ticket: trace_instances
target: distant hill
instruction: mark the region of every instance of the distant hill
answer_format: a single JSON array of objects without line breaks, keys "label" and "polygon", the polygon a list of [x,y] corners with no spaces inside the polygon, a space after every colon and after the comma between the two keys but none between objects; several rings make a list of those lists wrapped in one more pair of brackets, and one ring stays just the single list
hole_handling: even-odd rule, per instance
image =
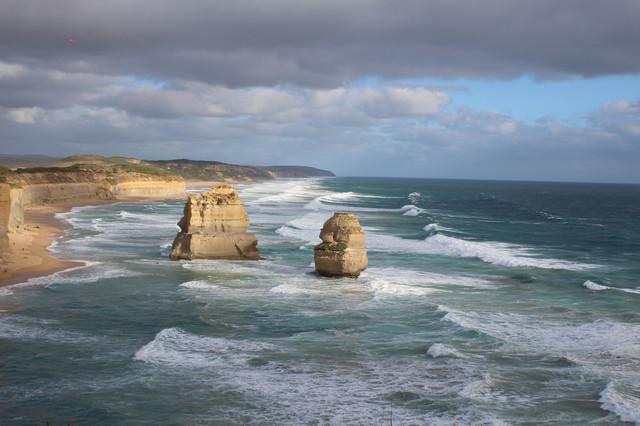
[{"label": "distant hill", "polygon": [[335,174],[329,171],[312,167],[304,166],[267,166],[263,168],[270,172],[276,177],[326,177],[335,176]]},{"label": "distant hill", "polygon": [[61,167],[66,168],[79,165],[84,166],[100,166],[117,167],[124,170],[139,171],[155,174],[170,174],[180,176],[188,180],[219,181],[223,180],[241,182],[245,182],[283,177],[302,177],[335,176],[331,172],[311,167],[299,166],[272,166],[266,167],[248,166],[212,161],[181,159],[167,160],[142,160],[130,157],[115,156],[109,157],[97,155],[75,155],[62,158],[56,158],[36,155],[30,156],[0,156],[0,165],[13,169],[22,168],[52,168]]},{"label": "distant hill", "polygon": [[182,159],[174,160],[146,160],[145,163],[158,167],[181,176],[189,180],[219,180],[230,179],[239,181],[248,180],[271,179],[273,176],[264,168],[231,164],[214,161],[209,161]]},{"label": "distant hill", "polygon": [[8,167],[27,167],[34,166],[51,163],[56,161],[59,159],[43,155],[0,155],[0,165]]}]

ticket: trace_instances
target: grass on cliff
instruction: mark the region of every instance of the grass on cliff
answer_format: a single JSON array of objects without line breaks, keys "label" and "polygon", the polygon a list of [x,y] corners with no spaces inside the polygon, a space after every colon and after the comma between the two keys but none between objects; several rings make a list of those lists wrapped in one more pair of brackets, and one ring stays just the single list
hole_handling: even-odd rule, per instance
[{"label": "grass on cliff", "polygon": [[[164,177],[177,177],[176,175],[160,168],[149,165],[129,163],[122,163],[109,165],[99,164],[84,164],[80,163],[65,167],[42,167],[20,168],[15,171],[16,175],[39,174],[74,173],[103,173],[109,175],[114,175],[126,173],[136,173],[140,174]],[[1,171],[0,176],[2,176]]]},{"label": "grass on cliff", "polygon": [[8,183],[10,177],[13,176],[13,172],[8,168],[0,166],[0,183]]}]

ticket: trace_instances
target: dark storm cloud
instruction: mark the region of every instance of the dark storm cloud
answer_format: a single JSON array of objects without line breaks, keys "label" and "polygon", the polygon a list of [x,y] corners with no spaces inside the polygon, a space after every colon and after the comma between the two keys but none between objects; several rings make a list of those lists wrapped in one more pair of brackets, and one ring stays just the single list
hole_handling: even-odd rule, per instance
[{"label": "dark storm cloud", "polygon": [[32,69],[19,64],[9,64],[0,61],[0,106],[10,108],[26,108],[30,107],[55,108],[69,107],[79,103],[91,102],[112,90],[114,85],[122,84],[129,82],[126,78],[74,72],[69,73],[55,70],[37,69]]},{"label": "dark storm cloud", "polygon": [[[58,69],[97,73],[138,74],[164,80],[181,79],[236,86],[287,83],[305,86],[333,86],[367,75],[390,77],[511,77],[526,73],[543,78],[571,77],[640,72],[640,3],[636,0],[603,1],[597,0],[571,0],[401,1],[364,0],[356,1],[265,1],[261,0],[187,1],[158,0],[138,1],[54,1],[2,0],[0,4],[0,56],[5,61],[30,65],[43,64]],[[75,37],[75,44],[67,43],[69,37]]]}]

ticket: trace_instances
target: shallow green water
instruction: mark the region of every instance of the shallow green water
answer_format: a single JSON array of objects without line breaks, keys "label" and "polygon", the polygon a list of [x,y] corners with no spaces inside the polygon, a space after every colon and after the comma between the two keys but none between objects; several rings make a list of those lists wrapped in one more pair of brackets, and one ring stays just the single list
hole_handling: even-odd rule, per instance
[{"label": "shallow green water", "polygon": [[[265,259],[257,262],[204,261],[174,262],[165,259],[182,211],[182,202],[126,203],[75,210],[64,216],[74,227],[51,248],[61,257],[90,261],[89,266],[3,289],[0,299],[0,351],[0,424],[219,424],[390,424],[616,424],[640,421],[640,255],[640,186],[340,178],[309,180],[281,180],[240,187]],[[335,211],[355,211],[366,230],[371,267],[357,280],[321,279],[312,274],[313,247],[321,225]]]}]

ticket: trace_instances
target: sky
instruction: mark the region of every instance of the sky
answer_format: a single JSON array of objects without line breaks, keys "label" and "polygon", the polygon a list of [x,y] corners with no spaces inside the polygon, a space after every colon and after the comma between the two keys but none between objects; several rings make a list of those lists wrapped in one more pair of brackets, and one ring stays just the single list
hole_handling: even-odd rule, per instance
[{"label": "sky", "polygon": [[136,0],[0,0],[0,155],[37,154],[56,156],[84,153],[133,156],[146,159],[189,158],[255,165],[297,164],[326,168],[340,175],[640,183],[640,1],[634,0],[321,0]]}]

